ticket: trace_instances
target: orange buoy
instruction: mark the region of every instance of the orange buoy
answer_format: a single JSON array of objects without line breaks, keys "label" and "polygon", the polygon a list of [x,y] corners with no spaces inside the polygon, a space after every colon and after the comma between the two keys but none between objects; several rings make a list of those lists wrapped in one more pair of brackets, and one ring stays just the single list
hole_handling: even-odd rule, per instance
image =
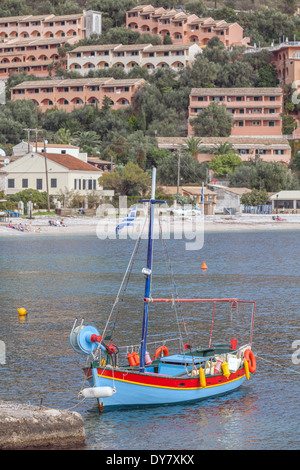
[{"label": "orange buoy", "polygon": [[139,366],[140,364],[139,358],[138,354],[134,351],[132,352],[132,356],[136,366]]},{"label": "orange buoy", "polygon": [[204,261],[201,267],[202,270],[206,270],[207,268],[206,262]]},{"label": "orange buoy", "polygon": [[130,366],[134,366],[136,365],[135,362],[133,355],[133,354],[128,353],[127,356],[128,361]]}]

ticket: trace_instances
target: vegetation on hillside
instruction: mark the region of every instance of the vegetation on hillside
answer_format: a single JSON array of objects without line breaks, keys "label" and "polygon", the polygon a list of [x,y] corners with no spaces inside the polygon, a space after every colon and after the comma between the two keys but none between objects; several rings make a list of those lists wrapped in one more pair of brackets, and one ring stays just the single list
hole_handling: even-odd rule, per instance
[{"label": "vegetation on hillside", "polygon": [[[7,82],[7,104],[0,108],[0,144],[10,156],[12,147],[26,137],[25,128],[36,128],[40,130],[38,138],[58,143],[73,143],[89,154],[115,163],[116,174],[105,176],[103,182],[121,194],[125,191],[134,196],[137,188],[144,192],[144,187],[126,187],[124,180],[126,173],[133,175],[138,166],[139,182],[147,182],[147,171],[155,164],[158,169],[158,180],[163,185],[176,185],[178,174],[178,155],[158,148],[155,137],[187,137],[187,113],[191,89],[203,87],[270,87],[279,85],[269,51],[244,54],[243,48],[233,47],[229,52],[215,36],[197,57],[193,65],[176,72],[170,69],[158,69],[150,74],[146,69],[135,67],[127,75],[122,68],[115,67],[103,70],[89,71],[88,77],[143,78],[147,84],[136,91],[131,107],[116,111],[110,108],[109,99],[105,98],[102,107],[86,106],[68,113],[56,109],[42,113],[29,101],[10,101],[10,88],[25,80],[36,80],[36,77],[23,74],[12,75]],[[293,173],[281,164],[265,163],[258,159],[247,163],[241,162],[232,150],[218,154],[210,165],[199,163],[195,158],[195,149],[201,147],[201,137],[212,136],[229,136],[232,124],[231,116],[220,106],[213,105],[200,113],[193,123],[198,142],[189,140],[186,147],[181,149],[180,184],[200,184],[207,181],[210,168],[220,177],[225,175],[233,186],[245,186],[251,189],[274,191],[281,189],[294,189],[299,187],[300,153],[296,152],[292,164]],[[265,2],[263,7],[250,0],[251,11],[236,12],[233,8],[247,10],[247,1],[227,0],[223,3],[213,2],[213,10],[207,10],[207,4],[201,0],[184,2],[184,7],[191,13],[239,23],[244,29],[244,35],[250,37],[252,44],[264,46],[283,39],[300,40],[300,17],[293,15],[296,6],[293,0],[289,2],[281,1],[278,10]],[[144,43],[160,44],[160,38],[125,29],[125,12],[137,4],[132,0],[65,0],[54,0],[38,3],[31,0],[0,0],[0,16],[14,16],[24,14],[42,14],[46,13],[65,14],[80,12],[83,8],[102,11],[103,34],[84,40],[79,44],[121,43],[125,44]],[[295,127],[295,118],[300,110],[300,106],[292,103],[292,87],[286,87],[283,120],[284,134],[290,134]],[[82,77],[75,71],[67,72],[57,64],[50,74],[65,77]],[[151,5],[172,8],[174,3],[170,1],[154,0]],[[65,60],[66,52],[76,46],[67,45],[59,50],[61,60]]]}]

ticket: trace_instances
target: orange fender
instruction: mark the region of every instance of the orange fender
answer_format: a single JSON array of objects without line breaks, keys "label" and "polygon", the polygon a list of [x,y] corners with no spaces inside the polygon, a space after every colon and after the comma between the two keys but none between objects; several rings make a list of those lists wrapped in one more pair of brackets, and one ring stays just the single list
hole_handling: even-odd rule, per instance
[{"label": "orange fender", "polygon": [[158,348],[153,356],[153,360],[157,359],[159,356],[160,355],[163,353],[164,356],[168,356],[169,354],[168,348],[166,346],[162,346]]},{"label": "orange fender", "polygon": [[253,353],[250,349],[247,349],[244,354],[244,356],[247,361],[249,365],[249,371],[252,373],[254,373],[256,369],[256,361],[255,357]]}]

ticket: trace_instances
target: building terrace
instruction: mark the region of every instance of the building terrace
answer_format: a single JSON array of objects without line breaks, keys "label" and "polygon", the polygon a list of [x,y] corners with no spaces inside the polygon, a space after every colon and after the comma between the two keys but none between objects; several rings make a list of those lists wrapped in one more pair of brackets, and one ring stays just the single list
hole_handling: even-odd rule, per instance
[{"label": "building terrace", "polygon": [[32,74],[40,78],[49,76],[48,65],[58,61],[60,62],[58,48],[63,46],[67,43],[73,43],[74,39],[73,37],[65,37],[63,38],[37,39],[12,39],[4,43],[0,44],[0,79],[7,80],[12,73],[20,73],[25,72],[28,74]]},{"label": "building terrace", "polygon": [[193,14],[189,14],[183,10],[167,9],[162,8],[156,9],[150,5],[141,5],[126,12],[126,27],[141,33],[147,33],[160,36],[162,38],[169,35],[173,43],[183,43],[187,44],[196,43],[204,47],[210,39],[215,36],[219,37],[220,41],[227,47],[234,45],[247,45],[251,39],[243,37],[243,28],[237,23],[228,23],[223,20],[215,20],[212,18],[200,18]]},{"label": "building terrace", "polygon": [[27,81],[21,83],[11,89],[11,96],[12,100],[23,99],[32,100],[39,108],[42,111],[55,108],[64,110],[69,112],[81,106],[96,104],[102,106],[103,101],[105,96],[110,99],[111,107],[114,109],[130,105],[134,94],[137,88],[146,82],[142,79],[126,79],[116,80],[110,77],[106,78],[58,79],[54,80]]},{"label": "building terrace", "polygon": [[[284,137],[254,137],[230,136],[228,137],[201,137],[201,142],[202,150],[198,153],[197,158],[199,162],[209,162],[214,156],[219,146],[225,143],[231,144],[233,149],[240,157],[243,161],[247,161],[256,157],[258,157],[267,162],[280,162],[286,165],[289,165],[291,160],[291,149],[288,140]],[[157,141],[159,149],[166,149],[173,153],[179,152],[181,148],[187,147],[186,141],[186,137],[157,137]]]},{"label": "building terrace", "polygon": [[90,10],[84,11],[82,13],[57,16],[53,14],[37,15],[25,15],[0,18],[0,39],[5,41],[14,38],[46,38],[70,36],[74,36],[78,40],[88,37],[94,33],[101,34],[101,13]]},{"label": "building terrace", "polygon": [[190,93],[188,134],[192,135],[194,131],[190,120],[196,117],[199,113],[213,102],[226,106],[227,110],[233,118],[233,125],[231,135],[244,136],[278,136],[282,135],[282,126],[283,90],[279,87],[263,88],[193,88]]},{"label": "building terrace", "polygon": [[119,44],[113,44],[104,46],[100,45],[86,46],[81,46],[70,51],[67,55],[67,68],[70,70],[75,70],[83,75],[88,73],[90,69],[101,69],[109,67],[118,66],[123,67],[126,72],[130,71],[134,66],[138,66],[146,68],[150,71],[157,68],[168,67],[177,70],[193,63],[197,54],[201,53],[202,49],[196,44],[189,45],[187,44],[161,45],[143,44],[125,45]]}]

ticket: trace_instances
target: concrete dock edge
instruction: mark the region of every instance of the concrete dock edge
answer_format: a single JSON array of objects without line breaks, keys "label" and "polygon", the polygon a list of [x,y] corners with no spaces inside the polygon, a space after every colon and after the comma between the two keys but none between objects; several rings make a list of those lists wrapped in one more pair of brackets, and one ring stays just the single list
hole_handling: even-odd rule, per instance
[{"label": "concrete dock edge", "polygon": [[4,402],[0,401],[0,449],[16,449],[56,447],[65,448],[84,446],[86,437],[83,418],[79,413],[37,406],[18,404],[11,402]]}]

